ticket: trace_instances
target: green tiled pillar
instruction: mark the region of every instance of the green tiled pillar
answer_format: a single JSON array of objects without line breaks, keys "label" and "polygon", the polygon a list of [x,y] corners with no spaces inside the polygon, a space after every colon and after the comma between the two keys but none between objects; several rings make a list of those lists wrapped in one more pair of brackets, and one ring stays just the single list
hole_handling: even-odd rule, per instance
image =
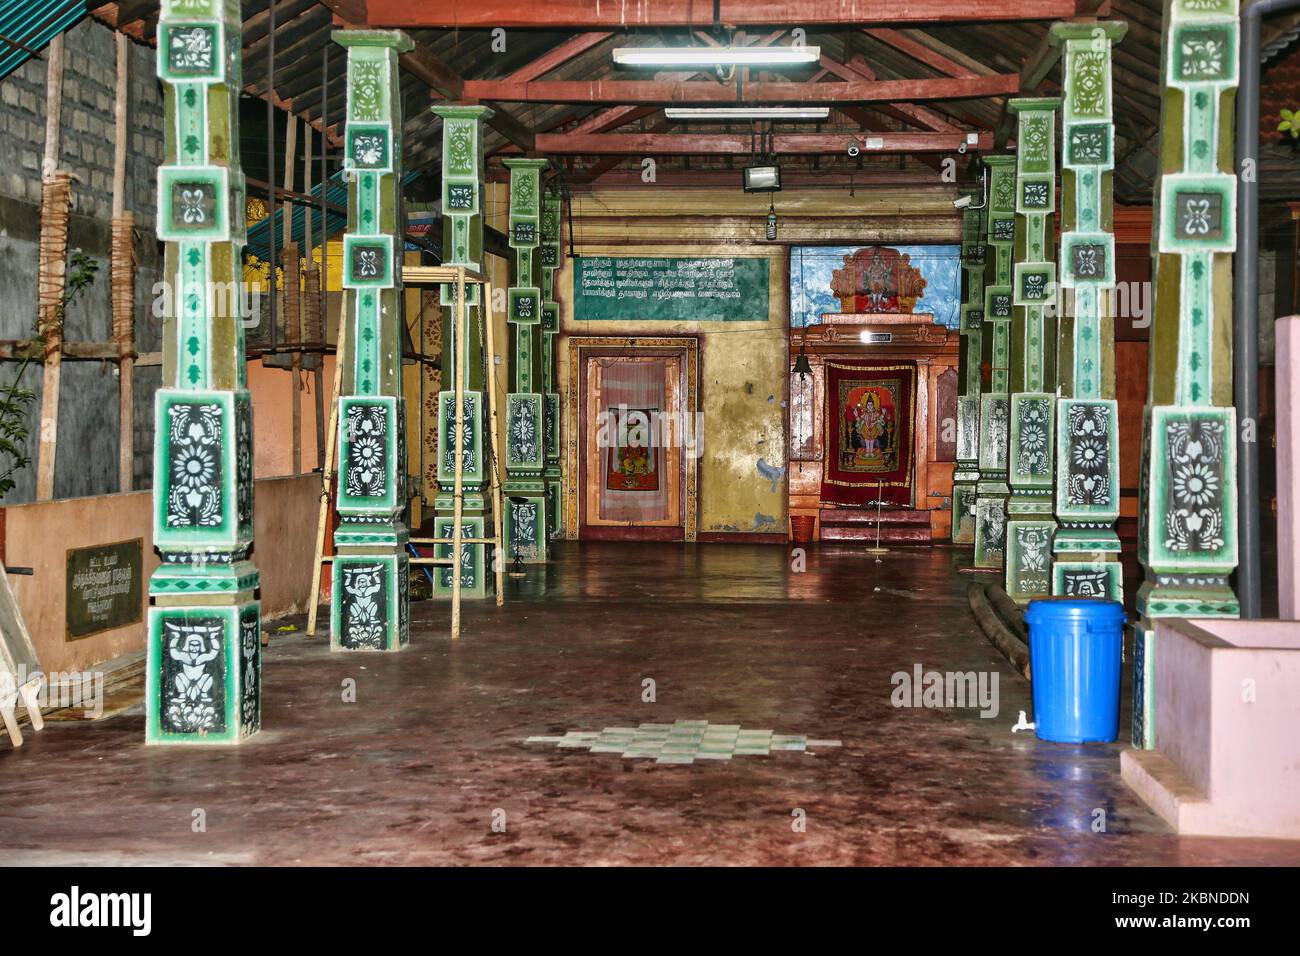
[{"label": "green tiled pillar", "polygon": [[[963,302],[960,312],[960,340],[957,411],[957,462],[953,477],[951,540],[956,544],[974,545],[976,531],[976,489],[979,478],[979,412],[981,388],[981,342],[983,329],[985,252],[987,238],[982,227],[984,209],[968,208],[964,211],[961,252],[963,272]],[[972,200],[982,204],[984,200],[982,192]]]},{"label": "green tiled pillar", "polygon": [[1056,378],[1056,339],[1057,283],[1054,232],[1055,192],[1055,122],[1060,100],[1055,98],[1014,99],[1007,104],[1018,120],[1016,212],[1017,229],[1013,278],[1013,314],[1010,350],[1008,475],[1011,488],[1007,517],[1004,586],[1011,599],[1022,602],[1050,593],[1052,536],[1056,526],[1052,516],[1053,431]]},{"label": "green tiled pillar", "polygon": [[1108,22],[1053,25],[1050,42],[1063,47],[1064,107],[1062,126],[1062,215],[1060,280],[1070,306],[1061,314],[1058,331],[1059,395],[1056,413],[1055,512],[1059,526],[1054,541],[1053,594],[1122,600],[1122,568],[1118,561],[1120,542],[1112,526],[1119,516],[1118,404],[1115,398],[1114,333],[1111,298],[1115,283],[1115,248],[1113,232],[1113,107],[1111,95],[1111,47],[1125,36],[1127,23]]},{"label": "green tiled pillar", "polygon": [[1016,156],[987,156],[990,180],[981,354],[981,362],[990,368],[990,382],[980,396],[979,476],[976,504],[975,567],[994,569],[1003,567],[1006,544],[1007,501],[1010,491],[1006,480],[1010,422],[1009,403],[1010,337],[1013,309],[1012,263],[1015,238],[1016,180]]},{"label": "green tiled pillar", "polygon": [[563,538],[561,496],[561,412],[556,351],[560,326],[560,307],[555,294],[556,274],[562,265],[561,246],[561,197],[558,184],[553,181],[542,197],[542,233],[539,253],[542,278],[543,307],[541,331],[542,343],[542,390],[544,401],[545,468],[543,473],[546,495],[546,525],[552,538]]},{"label": "green tiled pillar", "polygon": [[508,314],[513,377],[512,388],[506,400],[505,548],[510,559],[518,558],[527,563],[545,563],[547,547],[547,497],[543,474],[546,463],[546,444],[542,334],[543,294],[539,265],[542,223],[541,174],[548,164],[546,159],[505,159],[510,172],[509,241],[516,254],[515,279],[508,293]]},{"label": "green tiled pillar", "polygon": [[146,736],[147,743],[235,743],[259,731],[261,709],[259,572],[249,557],[253,541],[252,407],[246,384],[242,316],[229,307],[232,297],[216,293],[242,282],[241,252],[244,245],[244,181],[239,157],[238,106],[242,86],[240,5],[232,0],[163,0],[158,28],[157,69],[165,95],[165,157],[158,173],[158,238],[165,243],[165,276],[173,285],[163,336],[163,384],[155,398],[154,540],[163,562],[151,577],[147,643]]},{"label": "green tiled pillar", "polygon": [[[464,382],[464,404],[461,410],[463,457],[463,505],[462,532],[465,537],[484,537],[489,524],[486,490],[490,475],[485,457],[491,448],[484,431],[484,400],[485,376],[481,289],[478,285],[466,286],[465,326],[457,327],[454,284],[440,287],[440,302],[444,309],[442,368],[444,388],[439,394],[438,462],[437,479],[440,491],[435,500],[435,537],[450,538],[454,535],[454,447],[450,439],[455,427],[454,350],[460,349]],[[441,106],[432,108],[443,124],[442,180],[444,266],[461,266],[481,273],[483,268],[483,154],[482,124],[493,112],[482,106]],[[487,546],[479,544],[463,544],[461,554],[461,597],[484,598],[493,577],[487,564]],[[434,596],[449,598],[452,590],[452,567],[440,566],[435,575]],[[435,547],[437,557],[450,558],[453,545],[448,544]]]},{"label": "green tiled pillar", "polygon": [[405,409],[401,383],[402,314],[401,239],[402,118],[398,57],[414,45],[399,31],[336,30],[332,38],[348,50],[344,167],[348,172],[348,228],[343,240],[344,321],[349,323],[346,347],[342,355],[342,387],[338,410],[338,472],[336,552],[332,567],[331,648],[339,651],[398,651],[409,639],[409,583]]},{"label": "green tiled pillar", "polygon": [[1234,96],[1237,83],[1238,13],[1236,0],[1168,0],[1161,63],[1165,79],[1160,172],[1156,193],[1155,303],[1150,345],[1149,403],[1144,413],[1144,445],[1140,486],[1139,556],[1146,575],[1137,595],[1133,740],[1136,747],[1154,747],[1153,704],[1160,649],[1154,644],[1154,621],[1161,616],[1238,617],[1240,606],[1228,580],[1237,563],[1235,442],[1237,425],[1232,401],[1232,255],[1235,249]]}]

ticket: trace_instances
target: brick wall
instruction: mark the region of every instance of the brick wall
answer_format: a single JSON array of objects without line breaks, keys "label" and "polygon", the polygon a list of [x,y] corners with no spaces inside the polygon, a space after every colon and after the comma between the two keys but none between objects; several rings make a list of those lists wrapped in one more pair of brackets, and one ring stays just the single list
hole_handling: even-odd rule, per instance
[{"label": "brick wall", "polygon": [[[111,217],[116,63],[114,32],[103,24],[87,19],[65,34],[65,59],[60,166],[76,175],[73,213],[106,220]],[[40,166],[44,151],[46,113],[46,56],[31,59],[0,83],[0,195],[36,203],[41,199]],[[163,110],[161,89],[154,76],[154,51],[132,41],[129,45],[129,121],[131,130],[128,142],[127,205],[136,215],[137,222],[152,226],[155,209],[154,177],[163,152]]]},{"label": "brick wall", "polygon": [[[113,30],[88,18],[65,34],[65,65],[59,166],[75,175],[68,243],[99,262],[99,274],[86,295],[69,308],[64,321],[67,341],[108,341],[111,337],[109,266],[117,57]],[[46,56],[32,59],[0,82],[0,304],[0,339],[30,338],[35,323],[41,177],[46,117]],[[156,80],[153,49],[133,42],[129,44],[128,154],[126,206],[137,218],[136,335],[139,352],[159,350],[161,323],[151,314],[153,287],[159,273],[159,247],[154,235],[156,172],[163,151],[163,113],[161,89]],[[118,492],[118,389],[115,365],[69,360],[63,365],[55,488],[56,498]],[[160,382],[160,369],[150,366],[134,371],[135,489],[151,487],[153,396]],[[16,486],[0,504],[17,504],[34,499],[42,368],[35,362],[24,370],[21,384],[38,394],[28,411],[26,452],[34,461],[14,475]],[[0,362],[0,387],[7,387],[18,370],[17,362]]]}]

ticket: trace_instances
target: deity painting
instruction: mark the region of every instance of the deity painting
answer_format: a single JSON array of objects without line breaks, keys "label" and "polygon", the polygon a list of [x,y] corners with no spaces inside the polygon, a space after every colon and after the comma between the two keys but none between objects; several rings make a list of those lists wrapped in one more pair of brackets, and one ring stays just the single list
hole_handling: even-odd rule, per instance
[{"label": "deity painting", "polygon": [[659,472],[658,449],[653,442],[651,424],[657,416],[659,409],[630,409],[610,408],[607,413],[610,417],[608,461],[607,489],[617,491],[657,491],[659,487]]},{"label": "deity painting", "polygon": [[837,505],[865,506],[880,502],[906,507],[913,506],[914,417],[916,409],[917,363],[906,360],[871,360],[829,361],[825,363],[826,384],[824,420],[826,457],[820,500]]},{"label": "deity painting", "polygon": [[843,417],[841,432],[843,439],[839,445],[840,467],[852,471],[890,471],[898,466],[898,439],[897,400],[892,383],[858,385],[846,382],[841,406]]},{"label": "deity painting", "polygon": [[912,265],[910,254],[893,248],[872,246],[858,249],[842,256],[843,268],[832,271],[831,290],[839,301],[842,312],[859,314],[914,313],[917,302],[924,295],[927,282],[920,270]]},{"label": "deity painting", "polygon": [[955,329],[960,323],[962,256],[960,245],[921,244],[889,246],[794,246],[790,252],[791,326],[800,328],[821,323],[824,316],[860,314],[917,316],[919,322],[931,321]]}]

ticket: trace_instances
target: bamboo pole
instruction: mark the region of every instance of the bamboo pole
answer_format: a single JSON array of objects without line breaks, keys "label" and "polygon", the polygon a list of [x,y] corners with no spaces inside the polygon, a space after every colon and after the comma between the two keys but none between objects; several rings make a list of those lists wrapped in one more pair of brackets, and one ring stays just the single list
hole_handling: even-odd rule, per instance
[{"label": "bamboo pole", "polygon": [[489,412],[492,465],[491,471],[495,549],[493,564],[495,573],[496,595],[496,606],[502,606],[504,601],[505,551],[503,545],[503,508],[501,490],[500,469],[502,460],[499,453],[499,442],[497,416],[495,348],[494,323],[491,308],[493,289],[491,283],[484,283],[482,296],[483,302],[480,312],[484,317],[485,326],[488,405]]},{"label": "bamboo pole", "polygon": [[133,379],[135,349],[134,320],[134,217],[125,207],[128,128],[129,76],[129,45],[126,35],[115,33],[116,49],[115,138],[113,190],[112,194],[111,301],[114,337],[119,359],[119,492],[133,491],[134,465],[134,412]]},{"label": "bamboo pole", "polygon": [[[298,128],[297,116],[291,112],[286,112],[286,134],[284,160],[283,189],[287,194],[295,191],[295,164]],[[283,210],[282,227],[282,246],[292,243],[292,205],[286,202]]]},{"label": "bamboo pole", "polygon": [[333,382],[333,391],[322,475],[322,493],[320,502],[313,565],[311,592],[308,599],[309,609],[308,613],[307,636],[314,636],[316,632],[317,617],[323,560],[324,543],[329,521],[334,477],[333,473],[336,444],[335,438],[338,428],[338,400],[341,392],[343,359],[346,340],[347,323],[340,319]]},{"label": "bamboo pole", "polygon": [[45,355],[36,492],[37,500],[49,500],[53,497],[57,440],[63,328],[62,305],[66,268],[67,225],[70,202],[71,176],[59,170],[61,117],[64,65],[64,35],[59,33],[49,44],[47,62],[47,119],[42,169],[43,187],[40,230],[40,258],[38,268],[38,323],[45,346]]},{"label": "bamboo pole", "polygon": [[47,115],[42,173],[43,179],[48,179],[58,168],[60,152],[61,115],[64,66],[64,36],[61,32],[51,40],[48,46],[47,69],[47,99],[46,103]]},{"label": "bamboo pole", "polygon": [[[283,213],[283,245],[285,257],[284,282],[286,332],[293,342],[302,342],[302,306],[298,264],[298,250],[293,241],[292,206],[286,202]],[[292,471],[296,475],[302,472],[301,435],[302,417],[300,380],[302,353],[294,349],[291,358],[292,459]],[[299,123],[297,116],[289,111],[287,121],[284,164],[284,188],[288,193],[295,190],[295,164]],[[310,256],[310,244],[307,251]]]},{"label": "bamboo pole", "polygon": [[465,294],[465,270],[461,266],[456,273],[456,305],[453,313],[456,321],[453,338],[454,412],[451,438],[454,450],[454,468],[453,539],[451,640],[458,640],[460,635],[461,571],[462,544],[464,419],[463,412],[464,383],[463,370],[463,355],[467,348],[467,312]]},{"label": "bamboo pole", "polygon": [[[302,343],[302,302],[299,252],[296,242],[284,243],[282,251],[284,294],[284,315],[286,331],[293,343]],[[291,352],[290,370],[292,425],[292,474],[301,474],[301,455],[302,443],[301,438],[302,416],[300,379],[302,354],[297,348]]]},{"label": "bamboo pole", "polygon": [[[321,83],[320,126],[322,133],[322,143],[319,156],[320,182],[319,210],[320,214],[320,259],[317,318],[319,322],[320,342],[325,342],[327,335],[328,249],[327,193],[329,181],[327,156],[328,144],[324,131],[328,129],[328,113],[329,43],[323,49]],[[324,466],[326,445],[323,384],[324,357],[323,353],[314,370],[318,462]]]},{"label": "bamboo pole", "polygon": [[[299,323],[301,333],[300,340],[307,338],[315,340],[320,324],[320,313],[321,305],[319,275],[313,254],[313,206],[304,206],[304,240],[303,247],[305,255],[304,286]],[[309,197],[312,189],[313,165],[313,137],[310,127],[304,127],[303,191]],[[318,388],[314,397],[316,401],[315,429],[316,441],[316,465],[323,464],[324,424],[322,420],[320,396]],[[299,367],[295,375],[301,387],[301,352],[295,352]],[[323,358],[317,358],[316,368],[318,375]]]}]

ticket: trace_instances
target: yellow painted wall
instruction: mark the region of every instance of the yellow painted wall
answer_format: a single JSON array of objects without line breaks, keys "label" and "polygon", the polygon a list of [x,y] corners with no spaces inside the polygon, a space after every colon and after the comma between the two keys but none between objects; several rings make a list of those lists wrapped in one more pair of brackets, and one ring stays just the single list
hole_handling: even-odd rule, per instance
[{"label": "yellow painted wall", "polygon": [[753,322],[644,322],[586,321],[573,313],[573,268],[569,262],[558,275],[563,328],[558,359],[563,401],[570,401],[568,336],[647,336],[695,334],[700,336],[699,400],[704,416],[703,450],[698,469],[698,528],[700,533],[761,532],[786,534],[785,454],[788,285],[786,247],[771,245],[658,245],[578,245],[581,255],[692,257],[707,256],[764,256],[770,261],[768,314]]},{"label": "yellow painted wall", "polygon": [[[733,532],[786,532],[787,497],[786,460],[789,289],[787,243],[959,242],[961,221],[951,205],[957,189],[950,184],[868,185],[786,189],[775,194],[745,194],[740,188],[738,171],[736,187],[674,187],[651,184],[596,186],[572,197],[572,233],[578,254],[625,256],[767,256],[771,263],[768,317],[754,323],[586,322],[572,313],[572,267],[561,271],[562,330],[568,335],[632,335],[697,333],[701,335],[701,406],[705,415],[705,439],[699,474],[699,531],[703,534]],[[769,203],[776,209],[781,244],[768,242],[764,236]],[[561,386],[568,390],[568,347],[560,342]]]}]

